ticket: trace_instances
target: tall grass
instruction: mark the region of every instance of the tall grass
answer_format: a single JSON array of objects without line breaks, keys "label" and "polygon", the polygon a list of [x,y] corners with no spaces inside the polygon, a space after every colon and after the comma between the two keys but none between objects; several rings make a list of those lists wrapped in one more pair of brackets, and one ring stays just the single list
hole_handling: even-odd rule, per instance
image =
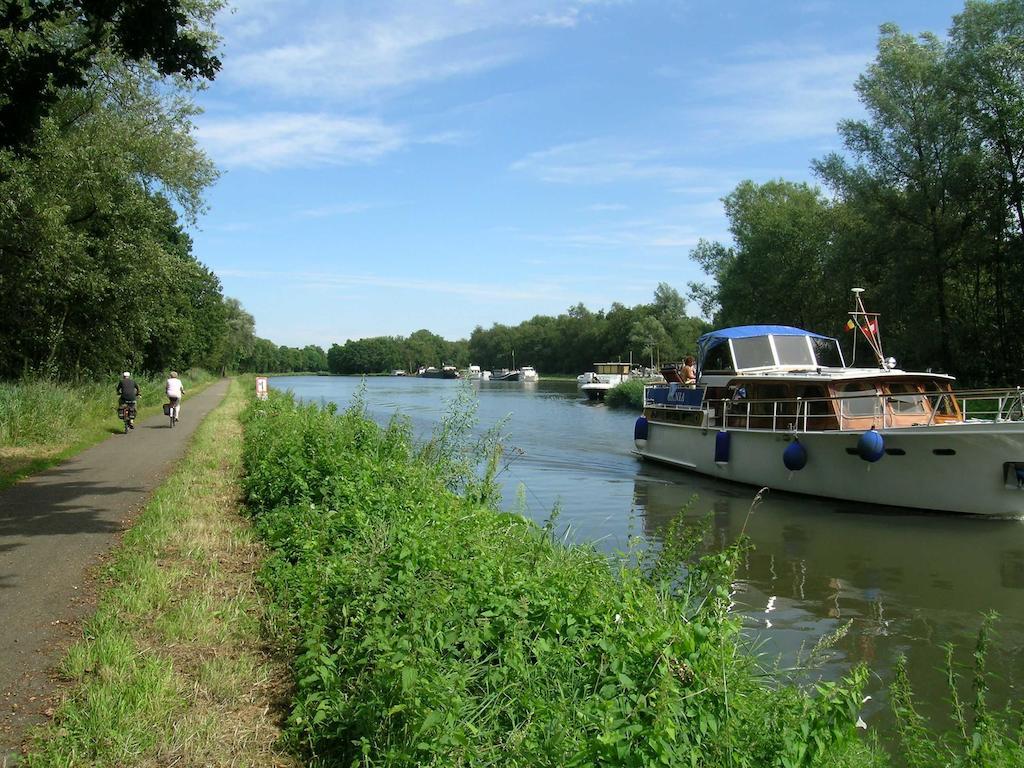
[{"label": "tall grass", "polygon": [[[121,428],[116,413],[116,378],[107,382],[75,384],[64,384],[46,380],[27,380],[14,383],[0,381],[0,489],[26,474],[46,468],[62,458],[103,439]],[[137,380],[141,390],[139,414],[143,418],[156,410],[158,405],[165,400],[163,377]],[[188,397],[214,378],[202,369],[194,369],[182,376]]]},{"label": "tall grass", "polygon": [[[479,481],[469,476],[454,484],[452,467],[468,465],[445,427],[425,450],[414,447],[407,423],[396,420],[383,430],[367,418],[358,403],[343,414],[301,406],[274,392],[269,401],[250,406],[246,425],[244,489],[258,527],[272,550],[261,576],[272,598],[285,649],[292,651],[296,695],[288,722],[288,741],[313,765],[436,766],[756,766],[865,765],[875,757],[855,732],[866,671],[860,667],[841,683],[820,685],[814,694],[767,679],[740,649],[739,622],[729,614],[731,577],[744,543],[695,561],[693,543],[681,527],[662,564],[628,553],[613,561],[588,546],[564,546],[552,540],[549,530],[486,505],[499,459],[493,458]],[[680,579],[679,560],[687,561],[686,578]]]},{"label": "tall grass", "polygon": [[[78,432],[104,420],[116,420],[116,378],[108,382],[71,385],[45,380],[17,382],[0,382],[0,447],[54,444],[73,442]],[[137,380],[141,390],[140,407],[152,406],[166,400],[164,389],[165,378],[161,377]],[[186,390],[211,380],[212,376],[203,370],[195,369],[186,373],[182,378]]]},{"label": "tall grass", "polygon": [[[944,671],[948,688],[951,729],[943,731],[934,728],[918,713],[908,678],[905,657],[898,660],[895,678],[891,686],[892,708],[896,718],[898,737],[896,747],[905,765],[911,768],[929,768],[933,766],[954,766],[968,768],[1010,768],[1024,765],[1024,708],[1011,702],[1001,709],[992,709],[988,699],[992,674],[987,668],[989,645],[995,619],[994,613],[984,616],[973,655],[973,668],[968,670],[958,669],[954,661],[954,646],[947,645]],[[960,695],[961,679],[966,671],[969,675],[972,697],[965,702]]]}]

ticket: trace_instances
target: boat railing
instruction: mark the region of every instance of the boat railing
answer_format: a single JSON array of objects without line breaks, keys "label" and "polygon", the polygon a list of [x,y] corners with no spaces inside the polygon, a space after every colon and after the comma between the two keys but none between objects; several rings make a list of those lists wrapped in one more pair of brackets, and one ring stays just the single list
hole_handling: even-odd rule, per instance
[{"label": "boat railing", "polygon": [[[952,393],[957,399],[965,421],[974,422],[997,422],[1024,421],[1024,390],[1019,387],[1013,389],[981,390],[971,390]],[[950,393],[944,393],[944,397],[951,397]]]},{"label": "boat railing", "polygon": [[720,405],[723,416],[723,426],[737,428],[792,432],[804,432],[821,429],[822,420],[835,420],[835,412],[832,407],[832,401],[840,398],[749,399],[740,398],[706,401],[713,413],[716,405]]},{"label": "boat railing", "polygon": [[725,399],[705,399],[705,389],[677,387],[670,389],[664,385],[645,387],[645,406],[661,409],[705,414],[704,425],[748,429],[791,432],[831,430],[863,430],[866,424],[880,429],[913,426],[931,426],[935,424],[1024,421],[1024,389],[1001,389],[889,393],[843,393],[832,397],[751,399],[739,396]]}]

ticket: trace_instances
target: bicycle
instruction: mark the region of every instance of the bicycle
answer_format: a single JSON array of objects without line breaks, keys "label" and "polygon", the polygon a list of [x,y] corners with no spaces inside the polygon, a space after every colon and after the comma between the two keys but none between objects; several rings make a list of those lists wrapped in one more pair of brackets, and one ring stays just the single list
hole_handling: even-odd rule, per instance
[{"label": "bicycle", "polygon": [[130,429],[134,428],[133,421],[137,414],[135,401],[123,401],[118,408],[118,417],[124,421],[124,433],[127,434]]},{"label": "bicycle", "polygon": [[177,414],[177,410],[180,404],[180,398],[169,398],[170,402],[164,404],[164,412],[169,418],[169,425],[172,430],[178,421]]}]

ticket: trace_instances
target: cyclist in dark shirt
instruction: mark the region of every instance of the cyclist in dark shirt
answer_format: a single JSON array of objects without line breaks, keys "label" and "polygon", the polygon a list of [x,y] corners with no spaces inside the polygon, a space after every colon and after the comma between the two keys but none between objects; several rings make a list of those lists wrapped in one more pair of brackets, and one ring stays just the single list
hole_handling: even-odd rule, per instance
[{"label": "cyclist in dark shirt", "polygon": [[[127,404],[134,407],[140,393],[140,389],[136,382],[131,378],[130,372],[122,372],[122,376],[117,385],[116,390],[119,395],[120,404]],[[134,421],[132,418],[129,422],[129,428],[134,428]]]}]

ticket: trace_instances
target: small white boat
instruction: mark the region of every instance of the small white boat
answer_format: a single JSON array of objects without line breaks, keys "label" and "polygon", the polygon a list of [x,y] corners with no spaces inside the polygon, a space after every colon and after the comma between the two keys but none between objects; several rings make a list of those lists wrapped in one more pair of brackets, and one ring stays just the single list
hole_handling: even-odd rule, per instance
[{"label": "small white boat", "polygon": [[626,362],[605,362],[601,363],[594,363],[594,370],[577,376],[578,389],[586,395],[590,400],[603,400],[607,392],[622,382],[628,380],[631,374],[631,364]]},{"label": "small white boat", "polygon": [[645,387],[644,410],[634,427],[635,450],[641,457],[718,478],[804,494],[875,504],[983,515],[1024,516],[1024,389],[954,391],[952,375],[904,371],[883,354],[877,314],[864,312],[859,289],[855,289],[855,307],[847,327],[866,340],[875,358],[875,367],[847,367],[838,340],[787,326],[744,326],[707,333],[698,340],[698,380],[695,388],[674,382]]},{"label": "small white boat", "polygon": [[520,367],[520,380],[524,382],[535,382],[539,380],[539,375],[533,367],[528,365]]},{"label": "small white boat", "polygon": [[479,365],[470,364],[465,372],[464,377],[469,380],[474,380],[485,381],[489,380],[491,376],[491,372],[486,370],[482,370]]}]

